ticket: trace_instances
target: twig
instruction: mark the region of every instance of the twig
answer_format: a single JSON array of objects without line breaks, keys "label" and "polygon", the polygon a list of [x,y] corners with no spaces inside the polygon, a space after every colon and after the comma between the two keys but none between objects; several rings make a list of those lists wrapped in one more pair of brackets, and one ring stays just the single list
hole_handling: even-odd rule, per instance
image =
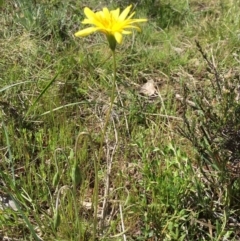
[{"label": "twig", "polygon": [[[196,108],[197,107],[195,103],[193,101],[185,100],[187,102],[185,103],[194,108]],[[178,101],[179,99],[182,103],[184,101],[184,97],[180,96],[182,95],[176,94],[175,96]]]},{"label": "twig", "polygon": [[107,147],[107,169],[105,185],[104,193],[104,197],[103,204],[102,213],[101,218],[102,216],[101,224],[101,228],[105,227],[104,226],[104,222],[106,217],[106,213],[108,209],[108,198],[109,194],[110,178],[112,167],[113,158],[116,151],[116,150],[118,143],[118,135],[114,120],[113,116],[112,118],[112,122],[114,127],[115,139],[115,143],[110,156],[110,149],[108,145],[108,141],[106,139]]},{"label": "twig", "polygon": [[200,44],[196,39],[195,41],[196,45],[203,58],[204,58],[208,65],[211,70],[213,70],[213,71],[217,85],[218,90],[221,97],[220,77],[220,76],[218,72],[214,63],[209,60],[207,54],[205,53],[204,52]]},{"label": "twig", "polygon": [[122,206],[120,202],[119,207],[120,211],[121,223],[123,235],[123,240],[126,241],[127,241],[125,233],[125,228],[123,219]]}]

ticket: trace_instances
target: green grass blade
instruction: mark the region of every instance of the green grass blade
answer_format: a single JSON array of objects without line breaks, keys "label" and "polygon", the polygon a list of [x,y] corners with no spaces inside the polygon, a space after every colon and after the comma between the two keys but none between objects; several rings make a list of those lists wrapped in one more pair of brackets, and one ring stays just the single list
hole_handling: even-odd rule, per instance
[{"label": "green grass blade", "polygon": [[60,70],[53,78],[46,86],[40,94],[33,104],[29,109],[26,115],[27,117],[29,113],[33,108],[34,108],[37,103],[43,95],[48,89],[56,79],[58,76],[60,72]]},{"label": "green grass blade", "polygon": [[23,84],[28,83],[32,83],[32,81],[25,81],[23,82],[16,83],[5,87],[4,86],[1,90],[0,88],[0,93],[13,87]]}]

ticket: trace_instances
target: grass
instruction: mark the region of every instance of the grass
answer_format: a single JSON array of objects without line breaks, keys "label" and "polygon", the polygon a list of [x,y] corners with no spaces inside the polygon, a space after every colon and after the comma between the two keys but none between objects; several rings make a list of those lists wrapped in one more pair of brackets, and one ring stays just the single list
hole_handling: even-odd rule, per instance
[{"label": "grass", "polygon": [[[7,237],[11,240],[162,240],[217,240],[240,240],[239,171],[239,67],[239,1],[205,1],[168,0],[164,2],[147,0],[134,3],[137,17],[146,17],[150,20],[143,26],[143,32],[124,37],[123,45],[117,46],[117,97],[113,108],[114,118],[110,119],[103,145],[103,154],[99,160],[102,133],[107,108],[110,100],[112,77],[112,57],[103,35],[95,34],[83,39],[75,38],[73,34],[80,29],[84,5],[97,11],[105,6],[109,8],[126,7],[129,3],[123,0],[110,5],[93,1],[79,2],[70,0],[65,3],[59,0],[45,1],[0,1],[1,14],[0,18],[1,26],[0,93],[1,121],[0,198],[7,197],[15,202],[15,211],[11,208],[2,208],[0,219],[0,238]],[[142,96],[139,92],[140,87],[149,80],[154,80],[158,89],[155,97]],[[94,208],[97,203],[97,224],[94,218]],[[98,202],[93,196],[98,189]]]}]

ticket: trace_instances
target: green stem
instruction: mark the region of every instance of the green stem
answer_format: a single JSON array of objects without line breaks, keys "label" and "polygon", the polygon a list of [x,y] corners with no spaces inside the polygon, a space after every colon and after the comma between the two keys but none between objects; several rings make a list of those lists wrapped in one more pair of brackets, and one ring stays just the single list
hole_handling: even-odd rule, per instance
[{"label": "green stem", "polygon": [[113,61],[113,77],[112,90],[110,100],[110,106],[107,113],[106,118],[106,119],[103,132],[102,138],[102,142],[103,142],[104,136],[105,136],[108,124],[111,114],[113,107],[115,97],[116,83],[116,58],[115,51],[112,51]]},{"label": "green stem", "polygon": [[98,167],[103,154],[103,145],[104,139],[106,135],[108,125],[112,111],[115,97],[116,85],[116,57],[115,52],[116,51],[112,50],[113,62],[113,79],[111,95],[110,100],[110,107],[109,107],[107,112],[104,126],[103,131],[101,136],[99,154],[97,164],[96,162],[94,166],[95,172],[95,176],[94,195],[94,221],[93,236],[93,240],[96,240],[97,225],[97,221],[98,201],[98,190],[99,186],[98,173]]}]

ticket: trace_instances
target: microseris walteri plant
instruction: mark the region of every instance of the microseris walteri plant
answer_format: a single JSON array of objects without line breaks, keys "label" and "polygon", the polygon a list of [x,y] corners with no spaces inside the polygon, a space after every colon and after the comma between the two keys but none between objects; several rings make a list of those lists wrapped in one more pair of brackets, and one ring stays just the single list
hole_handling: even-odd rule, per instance
[{"label": "microseris walteri plant", "polygon": [[[98,166],[103,154],[103,144],[107,129],[108,124],[112,111],[114,101],[115,97],[116,79],[116,59],[115,50],[117,43],[121,45],[123,38],[123,34],[131,34],[134,29],[141,31],[140,27],[135,24],[142,22],[146,22],[148,19],[133,19],[135,12],[134,12],[129,15],[132,5],[131,5],[126,8],[120,13],[120,9],[118,8],[115,10],[109,11],[106,7],[101,10],[103,11],[94,12],[87,7],[84,8],[84,12],[87,18],[82,21],[82,24],[89,24],[93,26],[87,28],[79,31],[74,35],[77,37],[84,37],[90,35],[91,33],[98,32],[102,33],[106,36],[112,53],[113,61],[113,75],[112,88],[110,100],[110,105],[107,112],[104,125],[100,142],[100,145],[98,157],[98,162],[94,162],[95,175],[94,192],[94,215],[93,238],[94,241],[96,237],[96,232],[98,220],[97,218],[98,208],[98,187],[99,189],[98,180]],[[105,207],[103,207],[103,212],[102,223],[104,223],[104,212]]]},{"label": "microseris walteri plant", "polygon": [[109,43],[110,48],[114,51],[116,47],[116,43],[121,44],[123,38],[122,34],[132,34],[131,30],[135,29],[141,31],[140,27],[135,24],[142,22],[146,22],[148,19],[133,19],[135,12],[134,12],[129,15],[132,5],[127,6],[121,13],[119,8],[110,11],[105,7],[100,11],[94,13],[94,12],[87,7],[84,8],[84,12],[87,18],[82,21],[82,24],[89,24],[93,26],[87,28],[79,31],[74,35],[77,37],[83,37],[87,36],[92,33],[96,32],[100,32],[106,35]]}]

